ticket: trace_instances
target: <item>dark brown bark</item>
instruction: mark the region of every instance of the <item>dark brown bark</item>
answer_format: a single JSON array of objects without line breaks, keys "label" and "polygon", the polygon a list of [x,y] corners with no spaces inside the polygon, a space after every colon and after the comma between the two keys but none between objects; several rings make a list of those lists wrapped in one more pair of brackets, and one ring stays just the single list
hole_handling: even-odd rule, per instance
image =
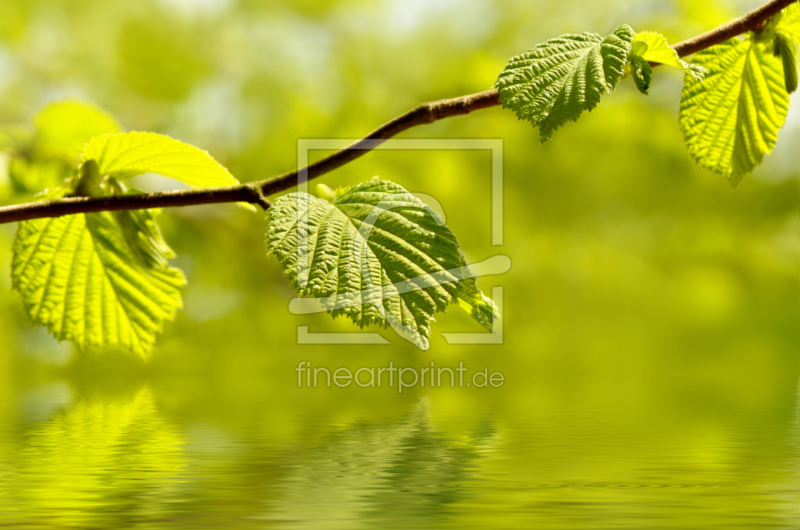
[{"label": "dark brown bark", "polygon": [[[289,189],[296,185],[298,175],[305,170],[309,180],[330,172],[362,156],[384,141],[410,128],[454,116],[464,115],[480,109],[500,105],[498,90],[491,89],[486,91],[461,97],[422,104],[379,127],[363,138],[344,148],[305,167],[262,181],[222,188],[212,188],[134,195],[125,195],[102,197],[73,197],[0,207],[0,224],[39,218],[54,217],[78,213],[172,207],[234,202],[245,202],[259,205],[266,210],[270,205],[267,196]],[[797,0],[772,0],[740,18],[699,36],[679,43],[673,46],[681,57],[692,54],[746,32],[759,29],[770,17]]]}]

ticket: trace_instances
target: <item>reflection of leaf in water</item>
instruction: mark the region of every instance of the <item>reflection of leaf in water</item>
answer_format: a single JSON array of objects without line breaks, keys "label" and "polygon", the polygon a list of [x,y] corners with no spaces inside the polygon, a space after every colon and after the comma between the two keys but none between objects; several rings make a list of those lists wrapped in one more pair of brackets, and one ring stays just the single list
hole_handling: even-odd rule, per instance
[{"label": "reflection of leaf in water", "polygon": [[484,426],[464,443],[456,443],[442,437],[431,424],[425,401],[399,422],[388,424],[357,424],[329,437],[323,446],[290,467],[287,475],[275,489],[281,493],[266,518],[289,527],[299,526],[330,529],[341,528],[353,529],[366,526],[409,528],[441,518],[452,504],[463,497],[461,488],[495,434],[491,426]]},{"label": "reflection of leaf in water", "polygon": [[[798,488],[800,484],[800,380],[798,384],[794,409],[789,428],[788,452],[780,467],[786,470],[786,477],[779,481],[775,481],[776,475],[769,476],[769,488],[763,488],[771,493],[767,499],[772,505],[774,512],[770,514],[771,521],[775,522],[775,527],[788,528],[800,528],[800,492]],[[759,453],[782,455],[782,447],[765,447],[765,444],[759,444]]]},{"label": "reflection of leaf in water", "polygon": [[799,436],[800,434],[800,381],[798,381],[798,386],[796,399],[795,422],[795,427]]},{"label": "reflection of leaf in water", "polygon": [[162,517],[168,513],[170,498],[184,464],[179,435],[161,418],[147,389],[143,389],[129,400],[84,400],[57,414],[48,422],[27,435],[20,449],[7,464],[7,475],[0,478],[0,490],[5,490],[0,508],[5,520],[17,520],[17,526],[121,528]]}]

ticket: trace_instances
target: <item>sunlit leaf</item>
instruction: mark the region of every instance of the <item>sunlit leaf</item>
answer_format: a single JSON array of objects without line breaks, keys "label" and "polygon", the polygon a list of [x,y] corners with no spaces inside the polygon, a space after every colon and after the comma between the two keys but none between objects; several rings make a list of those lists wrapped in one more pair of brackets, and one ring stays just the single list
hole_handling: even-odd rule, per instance
[{"label": "sunlit leaf", "polygon": [[777,22],[774,29],[775,33],[782,33],[787,36],[796,43],[800,45],[800,5],[796,2],[794,2],[786,7],[776,18]]},{"label": "sunlit leaf", "polygon": [[82,157],[84,161],[92,159],[97,161],[101,174],[124,178],[146,173],[154,173],[173,178],[193,187],[198,188],[237,185],[239,182],[220,164],[210,156],[207,152],[164,135],[147,132],[129,132],[112,134],[95,137],[83,149]]},{"label": "sunlit leaf", "polygon": [[84,102],[70,100],[53,103],[42,109],[35,118],[36,138],[37,146],[44,152],[52,156],[61,156],[71,159],[78,159],[85,144],[94,137],[108,133],[114,133],[122,130],[115,118],[98,107]]},{"label": "sunlit leaf", "polygon": [[435,312],[444,311],[449,304],[458,303],[466,307],[474,318],[490,330],[496,313],[495,305],[479,291],[462,255],[456,238],[440,217],[417,198],[398,185],[387,181],[370,181],[349,189],[331,202],[303,193],[289,194],[277,200],[269,212],[268,250],[276,256],[301,296],[321,298],[322,307],[334,316],[345,315],[361,326],[373,323],[392,328],[421,348],[427,349],[431,321]]},{"label": "sunlit leaf", "polygon": [[705,74],[705,70],[698,65],[688,63],[680,58],[675,50],[670,47],[665,37],[657,32],[644,31],[636,34],[632,42],[631,57],[639,57],[647,61],[675,67],[683,70],[697,79],[702,79]]},{"label": "sunlit leaf", "polygon": [[539,128],[540,142],[546,142],[554,132],[567,123],[578,119],[583,111],[591,111],[597,104],[604,93],[613,91],[624,73],[634,33],[628,25],[622,25],[613,34],[604,38],[592,33],[566,35],[535,46],[532,50],[511,58],[496,83],[504,107],[514,110],[518,118],[527,120]]},{"label": "sunlit leaf", "polygon": [[[12,279],[14,288],[20,292],[27,313],[35,324],[46,326],[57,339],[73,341],[82,348],[93,346],[117,346],[144,356],[149,352],[164,322],[172,319],[181,302],[180,289],[185,283],[182,271],[165,266],[165,261],[144,259],[133,250],[117,218],[112,213],[95,213],[20,222],[13,248]],[[137,223],[149,223],[148,214],[137,212],[130,217],[134,230]]]},{"label": "sunlit leaf", "polygon": [[692,60],[709,72],[702,82],[687,74],[681,100],[680,121],[690,154],[702,166],[726,176],[735,184],[762,162],[763,156],[771,152],[788,112],[789,98],[784,86],[783,61],[772,52],[772,43],[749,36],[743,40],[732,39],[695,54]]}]

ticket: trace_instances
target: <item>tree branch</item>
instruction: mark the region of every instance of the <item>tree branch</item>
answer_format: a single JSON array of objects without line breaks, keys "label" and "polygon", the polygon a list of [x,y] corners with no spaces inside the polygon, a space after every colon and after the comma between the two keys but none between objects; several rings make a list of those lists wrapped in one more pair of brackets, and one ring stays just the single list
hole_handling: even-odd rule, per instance
[{"label": "tree branch", "polygon": [[772,0],[739,18],[701,35],[678,43],[672,47],[680,57],[690,55],[707,48],[749,31],[755,31],[761,28],[766,21],[785,8],[799,0]]},{"label": "tree branch", "polygon": [[[266,180],[229,187],[200,189],[133,195],[124,195],[100,197],[73,197],[0,207],[0,224],[80,213],[172,207],[235,202],[245,202],[259,205],[266,210],[272,205],[266,197],[297,185],[297,178],[301,171],[307,172],[307,178],[312,179],[330,172],[362,156],[384,141],[410,128],[454,116],[469,114],[473,111],[500,105],[499,94],[495,88],[486,91],[461,97],[422,104],[379,127],[363,138],[346,147],[303,168],[294,170]],[[672,48],[682,57],[692,54],[749,31],[758,30],[771,17],[797,0],[773,0],[735,20],[694,38],[675,44]]]},{"label": "tree branch", "polygon": [[449,117],[468,114],[476,110],[499,105],[499,93],[494,88],[486,91],[461,97],[422,104],[388,122],[361,139],[342,149],[303,168],[292,171],[255,184],[260,186],[265,196],[271,195],[296,186],[298,174],[302,171],[307,171],[307,178],[312,179],[332,171],[362,156],[385,141],[408,129],[419,125],[428,124]]}]

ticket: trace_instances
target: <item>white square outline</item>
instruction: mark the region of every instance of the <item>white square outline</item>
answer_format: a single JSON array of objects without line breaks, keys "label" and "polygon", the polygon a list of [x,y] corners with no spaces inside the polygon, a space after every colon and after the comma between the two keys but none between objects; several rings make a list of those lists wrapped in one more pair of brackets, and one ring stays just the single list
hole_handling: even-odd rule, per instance
[{"label": "white square outline", "polygon": [[[492,155],[491,175],[492,181],[491,199],[492,203],[492,246],[499,246],[503,244],[504,237],[503,214],[503,139],[311,139],[298,139],[298,181],[297,188],[298,192],[308,193],[308,180],[309,150],[339,150],[348,147],[359,150],[490,150]],[[297,326],[297,344],[323,344],[327,343],[348,344],[391,344],[383,336],[375,332],[350,333],[346,332],[330,333],[310,333],[307,326]],[[503,344],[502,316],[503,312],[503,286],[495,286],[492,290],[492,298],[495,302],[501,317],[495,326],[495,333],[452,333],[440,332],[448,344]]]}]

